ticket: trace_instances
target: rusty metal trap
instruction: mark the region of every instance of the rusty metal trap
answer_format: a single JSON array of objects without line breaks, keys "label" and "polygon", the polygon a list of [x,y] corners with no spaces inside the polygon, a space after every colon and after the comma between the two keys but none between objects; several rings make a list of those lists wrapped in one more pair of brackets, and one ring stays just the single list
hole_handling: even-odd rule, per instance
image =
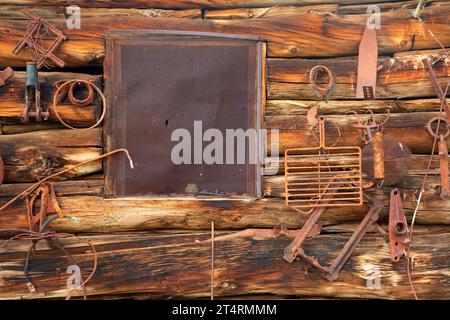
[{"label": "rusty metal trap", "polygon": [[319,146],[311,148],[293,148],[285,150],[285,195],[286,205],[299,211],[310,213],[317,207],[333,207],[358,206],[363,204],[362,161],[362,156],[361,148],[353,146],[343,147],[326,147],[325,130],[325,117],[319,117]]}]

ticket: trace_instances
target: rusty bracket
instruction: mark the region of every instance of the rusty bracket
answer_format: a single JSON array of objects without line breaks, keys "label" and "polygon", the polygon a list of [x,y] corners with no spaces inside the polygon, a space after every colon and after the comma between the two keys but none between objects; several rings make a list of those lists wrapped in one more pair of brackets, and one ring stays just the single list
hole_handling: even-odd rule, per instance
[{"label": "rusty bracket", "polygon": [[[43,183],[36,191],[33,196],[27,198],[26,201],[27,211],[29,226],[30,230],[38,231],[47,218],[48,215],[53,214],[57,214],[59,218],[64,218],[64,215],[57,201],[56,195],[52,183]],[[40,208],[38,213],[34,213],[34,205],[37,198],[41,199],[40,200]]]},{"label": "rusty bracket", "polygon": [[2,71],[0,73],[0,87],[6,84],[6,83],[14,74],[14,72],[12,68],[11,67],[7,67]]},{"label": "rusty bracket", "polygon": [[[306,230],[312,229],[311,226],[311,222],[318,217],[311,218],[312,214],[310,217],[312,221],[308,222],[309,218],[302,229],[306,227],[305,231],[299,233],[293,243],[286,248],[284,259],[292,264],[298,254],[300,256],[313,266],[322,272],[322,274],[327,280],[332,281],[337,279],[340,271],[358,244],[364,236],[372,224],[376,222],[383,207],[383,203],[377,199],[364,195],[366,199],[370,201],[370,208],[362,221],[336,258],[333,261],[329,267],[323,266],[315,257],[307,255],[302,248],[302,245],[305,239]],[[295,256],[291,254],[295,252]]]},{"label": "rusty bracket", "polygon": [[[450,195],[449,173],[448,166],[448,150],[446,140],[450,134],[450,130],[449,123],[445,118],[433,117],[428,123],[426,127],[430,135],[434,137],[439,139],[438,144],[439,157],[440,167],[441,189],[440,197],[444,200],[448,199]],[[441,134],[437,137],[435,132],[433,130],[431,125],[435,122],[443,122],[446,126],[446,132],[443,134]]]},{"label": "rusty bracket", "polygon": [[446,114],[446,120],[450,121],[450,107],[448,101],[445,96],[445,94],[433,69],[432,64],[428,58],[426,58],[422,60],[422,61],[428,73],[430,81],[434,90],[441,102],[444,107]]},{"label": "rusty bracket", "polygon": [[[22,49],[26,47],[32,50],[37,57],[37,66],[39,70],[44,65],[48,65],[45,60],[49,59],[59,67],[62,68],[65,66],[65,62],[56,56],[53,53],[61,44],[66,38],[62,31],[53,25],[47,22],[42,18],[31,11],[31,10],[25,9],[22,12],[33,20],[28,24],[26,32],[23,39],[17,44],[13,51],[13,55],[17,55]],[[44,36],[46,39],[53,34],[54,38],[53,41],[48,48],[45,48],[42,43],[43,35],[40,34],[43,29],[48,34]]]},{"label": "rusty bracket", "polygon": [[376,32],[376,28],[370,28],[366,26],[359,46],[358,69],[356,97],[360,99],[373,100],[375,97],[378,63],[378,48]]},{"label": "rusty bracket", "polygon": [[389,119],[391,110],[387,109],[387,113],[384,119],[380,122],[376,121],[373,111],[369,109],[366,113],[369,113],[369,117],[365,123],[362,123],[357,112],[353,111],[353,113],[357,116],[358,120],[358,124],[353,125],[355,128],[364,130],[366,132],[368,139],[363,138],[364,142],[367,144],[366,148],[371,148],[371,152],[373,155],[373,181],[381,182],[380,186],[385,177],[384,156],[383,132],[384,126]]},{"label": "rusty bracket", "polygon": [[398,189],[393,189],[390,194],[389,224],[390,255],[391,261],[395,262],[399,261],[403,254],[405,254],[410,241],[410,234],[408,228],[406,217],[404,213],[401,197],[401,195]]},{"label": "rusty bracket", "polygon": [[22,122],[27,123],[30,121],[30,117],[35,118],[36,122],[40,122],[49,118],[49,110],[44,110],[41,106],[41,94],[40,89],[39,78],[37,68],[37,64],[34,62],[29,62],[26,66],[26,74],[25,97],[25,107],[23,111],[19,117]]}]

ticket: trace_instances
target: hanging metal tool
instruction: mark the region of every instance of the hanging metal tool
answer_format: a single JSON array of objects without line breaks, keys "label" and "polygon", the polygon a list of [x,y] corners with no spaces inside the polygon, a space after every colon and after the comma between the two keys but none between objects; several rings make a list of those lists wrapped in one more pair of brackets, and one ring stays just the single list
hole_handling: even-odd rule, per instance
[{"label": "hanging metal tool", "polygon": [[44,110],[41,106],[41,94],[40,89],[39,78],[37,68],[37,64],[34,62],[29,62],[26,66],[26,74],[25,97],[25,107],[20,117],[21,121],[25,123],[29,122],[31,117],[35,118],[36,122],[40,122],[43,120],[47,120],[49,116],[49,110]]},{"label": "hanging metal tool", "polygon": [[[441,199],[445,200],[449,198],[450,194],[449,180],[448,159],[448,150],[446,140],[450,134],[449,122],[443,118],[435,117],[430,120],[426,126],[428,131],[431,136],[438,139],[438,146],[440,167],[441,187],[441,191],[440,195]],[[435,132],[432,128],[432,126],[435,122],[438,123],[444,123],[446,127],[446,131],[444,134],[440,134],[437,138],[436,134],[437,128]]]},{"label": "hanging metal tool", "polygon": [[[67,81],[63,80],[55,83],[56,88],[58,93],[56,99],[57,103],[60,103],[67,96],[69,100],[74,106],[83,107],[92,104],[94,97],[94,88],[92,83],[88,81],[84,80],[71,80]],[[79,88],[83,92],[83,87],[86,94],[84,98],[78,98],[75,93]]]},{"label": "hanging metal tool", "polygon": [[450,121],[450,107],[447,99],[445,96],[444,92],[436,75],[434,72],[433,67],[430,61],[431,60],[427,58],[422,60],[423,63],[428,73],[430,81],[435,92],[444,107],[445,112],[447,121]]},{"label": "hanging metal tool", "polygon": [[363,220],[352,235],[342,250],[329,266],[323,266],[315,257],[307,255],[302,248],[302,247],[307,235],[320,217],[324,210],[323,208],[317,208],[314,214],[312,214],[306,222],[301,230],[292,243],[285,249],[284,258],[288,262],[292,263],[298,255],[300,256],[313,266],[322,272],[322,274],[327,280],[332,281],[336,280],[338,278],[340,271],[345,264],[357,245],[362,239],[372,224],[376,222],[383,207],[383,202],[365,195],[363,196],[370,202],[370,208]]},{"label": "hanging metal tool", "polygon": [[[30,230],[37,231],[42,228],[42,224],[46,221],[48,215],[53,214],[57,214],[59,218],[64,218],[64,215],[58,203],[54,189],[52,183],[43,183],[36,191],[34,194],[26,199],[28,219],[29,225]],[[38,213],[34,213],[34,205],[37,198],[41,199],[40,200],[40,208]]]},{"label": "hanging metal tool", "polygon": [[[325,134],[325,117],[319,117],[319,146],[314,148],[294,148],[285,150],[285,175],[286,205],[295,209],[302,211],[301,209],[310,209],[309,213],[317,207],[348,206],[357,206],[363,203],[362,189],[361,156],[361,149],[358,147],[326,147]],[[331,200],[323,196],[326,194],[334,196]]]},{"label": "hanging metal tool", "polygon": [[14,74],[14,72],[12,68],[11,67],[7,67],[2,71],[0,73],[0,87],[6,84],[6,83]]},{"label": "hanging metal tool", "polygon": [[391,260],[395,262],[399,261],[402,256],[406,253],[406,250],[410,241],[410,234],[408,228],[406,217],[404,213],[401,197],[400,191],[397,189],[393,189],[390,194],[389,226],[390,254]]},{"label": "hanging metal tool", "polygon": [[376,29],[366,26],[359,46],[358,69],[357,82],[356,97],[360,99],[372,100],[375,99],[377,75],[378,63],[378,46],[377,42]]},{"label": "hanging metal tool", "polygon": [[372,110],[368,110],[369,117],[364,123],[360,120],[360,116],[356,112],[352,112],[358,117],[358,123],[354,127],[364,131],[364,135],[363,139],[366,144],[362,152],[362,169],[367,175],[368,180],[380,186],[384,185],[386,186],[393,185],[402,180],[409,170],[411,153],[408,147],[401,142],[390,138],[384,137],[383,132],[384,126],[390,118],[389,108],[386,117],[381,121],[377,121]]},{"label": "hanging metal tool", "polygon": [[[38,69],[40,69],[43,65],[50,67],[46,60],[50,60],[59,67],[63,68],[66,63],[52,53],[61,45],[61,43],[66,39],[62,31],[53,25],[45,21],[45,20],[28,9],[24,9],[23,13],[33,20],[29,23],[24,37],[13,50],[13,54],[16,55],[24,48],[28,48],[35,55]],[[43,39],[51,39],[53,36],[53,41],[48,48],[44,47]]]},{"label": "hanging metal tool", "polygon": [[[322,100],[327,101],[333,94],[335,90],[336,84],[336,80],[334,75],[331,70],[327,67],[322,65],[317,65],[311,69],[309,76],[309,81],[314,94],[321,98]],[[328,83],[325,87],[321,87],[317,84],[318,78],[321,73],[326,75],[328,78]]]}]

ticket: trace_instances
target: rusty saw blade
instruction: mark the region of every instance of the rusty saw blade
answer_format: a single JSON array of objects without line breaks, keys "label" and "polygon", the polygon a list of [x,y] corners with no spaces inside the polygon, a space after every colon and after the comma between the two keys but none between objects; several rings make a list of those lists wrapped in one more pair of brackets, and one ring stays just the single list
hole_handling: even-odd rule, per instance
[{"label": "rusty saw blade", "polygon": [[359,46],[358,69],[357,82],[356,97],[362,99],[371,100],[375,99],[376,84],[377,78],[377,73],[378,47],[376,33],[376,28],[370,28],[366,27]]}]

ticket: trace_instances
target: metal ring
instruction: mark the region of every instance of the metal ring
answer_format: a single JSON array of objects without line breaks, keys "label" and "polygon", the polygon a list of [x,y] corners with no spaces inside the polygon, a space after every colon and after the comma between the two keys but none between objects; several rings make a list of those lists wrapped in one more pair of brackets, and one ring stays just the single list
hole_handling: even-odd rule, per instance
[{"label": "metal ring", "polygon": [[442,122],[446,124],[447,131],[446,132],[443,136],[444,140],[445,139],[450,135],[450,126],[448,121],[444,118],[438,117],[434,117],[427,123],[426,127],[429,133],[432,137],[438,138],[438,137],[436,133],[437,131],[438,133],[439,127],[436,129],[436,132],[433,131],[431,125],[435,122]]},{"label": "metal ring", "polygon": [[[61,86],[57,87],[57,89],[53,96],[53,109],[57,118],[65,127],[76,130],[87,130],[92,129],[98,126],[103,120],[106,114],[106,99],[102,92],[100,88],[93,83],[89,82],[85,80],[81,80],[75,79],[77,80],[70,80],[62,84]],[[58,99],[60,95],[61,90],[67,85],[71,83],[77,83],[75,82],[80,82],[89,83],[89,85],[91,85],[93,89],[95,89],[101,98],[103,107],[102,109],[102,113],[98,121],[93,125],[89,127],[85,128],[77,128],[70,125],[63,120],[60,116],[57,109]]]},{"label": "metal ring", "polygon": [[[68,98],[72,104],[77,105],[75,106],[83,107],[88,105],[92,103],[94,96],[94,90],[92,86],[92,83],[88,82],[81,81],[77,81],[70,84],[68,90]],[[87,97],[84,99],[79,99],[74,96],[74,91],[77,86],[85,87],[87,90]]]},{"label": "metal ring", "polygon": [[[327,100],[328,100],[333,93],[334,93],[336,81],[334,76],[332,72],[328,67],[322,65],[318,65],[314,67],[313,67],[310,72],[309,77],[310,84],[315,94],[319,95],[322,99]],[[329,79],[329,81],[326,87],[325,88],[321,88],[317,85],[316,81],[319,73],[320,72],[326,73]]]}]

